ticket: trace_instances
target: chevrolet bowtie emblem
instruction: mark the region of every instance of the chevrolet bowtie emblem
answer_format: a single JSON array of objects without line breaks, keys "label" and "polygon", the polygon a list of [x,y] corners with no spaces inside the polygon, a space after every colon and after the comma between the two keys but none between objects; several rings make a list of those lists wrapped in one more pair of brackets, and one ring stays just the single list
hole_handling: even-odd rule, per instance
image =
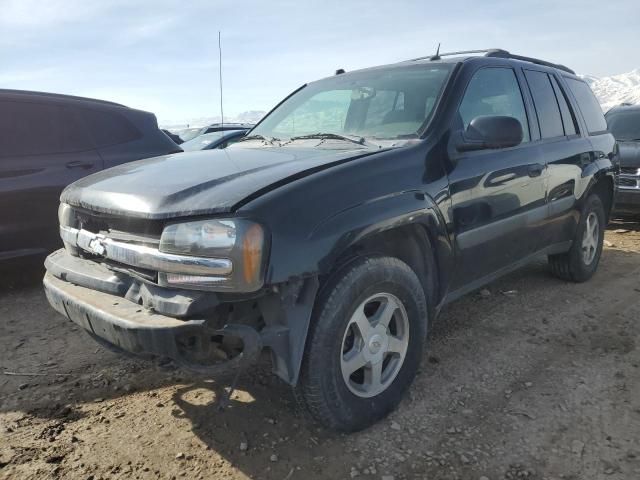
[{"label": "chevrolet bowtie emblem", "polygon": [[104,255],[106,250],[106,246],[104,242],[104,237],[96,237],[91,240],[90,241],[88,246],[91,251],[92,252],[98,255]]}]

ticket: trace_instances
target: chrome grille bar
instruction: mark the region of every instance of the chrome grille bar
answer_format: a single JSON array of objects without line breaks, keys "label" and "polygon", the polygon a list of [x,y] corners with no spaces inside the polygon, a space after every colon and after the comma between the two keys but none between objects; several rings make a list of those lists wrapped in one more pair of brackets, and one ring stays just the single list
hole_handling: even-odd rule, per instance
[{"label": "chrome grille bar", "polygon": [[116,241],[100,234],[96,234],[83,229],[78,229],[66,226],[60,226],[60,234],[63,241],[68,243],[94,255],[101,256],[112,261],[139,268],[169,273],[220,276],[230,275],[232,271],[232,263],[230,259],[210,258],[171,254],[161,252],[157,249],[147,246]]}]

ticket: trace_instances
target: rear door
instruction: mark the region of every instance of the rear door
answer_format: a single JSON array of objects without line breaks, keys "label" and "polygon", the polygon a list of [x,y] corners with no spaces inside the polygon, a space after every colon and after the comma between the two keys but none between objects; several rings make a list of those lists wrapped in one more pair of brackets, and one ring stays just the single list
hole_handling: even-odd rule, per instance
[{"label": "rear door", "polygon": [[463,288],[513,265],[536,251],[540,229],[546,216],[544,167],[537,148],[531,141],[530,117],[516,72],[512,67],[482,67],[474,73],[468,84],[460,105],[453,130],[464,130],[474,117],[485,115],[506,115],[518,119],[523,127],[524,139],[520,145],[503,149],[490,149],[470,152],[456,153],[452,169],[449,176],[455,235],[458,253],[457,264],[457,276],[453,288]]},{"label": "rear door", "polygon": [[577,223],[575,212],[577,201],[586,187],[583,174],[595,160],[592,145],[586,135],[582,134],[578,119],[565,86],[555,73],[527,68],[524,72],[535,107],[541,137],[538,142],[547,168],[547,187],[548,219],[540,239],[545,247],[559,246],[571,240]]},{"label": "rear door", "polygon": [[45,253],[59,244],[57,225],[57,211],[60,194],[64,187],[83,176],[99,171],[102,167],[102,162],[75,110],[70,107],[54,103],[0,100],[0,195],[0,259],[19,256]]}]

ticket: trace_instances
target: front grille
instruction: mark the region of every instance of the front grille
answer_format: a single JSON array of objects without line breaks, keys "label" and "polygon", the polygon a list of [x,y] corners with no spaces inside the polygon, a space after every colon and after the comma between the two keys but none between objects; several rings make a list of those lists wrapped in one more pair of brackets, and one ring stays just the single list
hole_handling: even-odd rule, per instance
[{"label": "front grille", "polygon": [[622,167],[621,166],[620,171],[622,174],[631,175],[640,175],[640,168],[636,167]]},{"label": "front grille", "polygon": [[618,178],[618,183],[619,187],[626,188],[639,188],[639,183],[638,179],[622,177]]},{"label": "front grille", "polygon": [[74,207],[73,210],[76,221],[76,226],[91,232],[116,237],[120,240],[135,243],[158,245],[164,224],[160,221],[135,218],[116,216],[80,209]]}]

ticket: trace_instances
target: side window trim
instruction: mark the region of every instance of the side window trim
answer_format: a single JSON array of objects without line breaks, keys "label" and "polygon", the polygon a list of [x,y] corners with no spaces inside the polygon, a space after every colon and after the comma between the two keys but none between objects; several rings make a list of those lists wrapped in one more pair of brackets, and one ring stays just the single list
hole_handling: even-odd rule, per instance
[{"label": "side window trim", "polygon": [[575,112],[573,107],[570,103],[567,97],[566,89],[561,85],[556,74],[549,74],[551,79],[556,81],[551,81],[558,105],[560,102],[556,95],[560,94],[563,97],[569,111],[569,114],[573,123],[573,127],[576,132],[571,134],[567,134],[566,124],[564,126],[565,119],[562,113],[562,107],[561,110],[561,116],[566,137],[569,138],[579,137],[580,135],[581,129],[579,128]]},{"label": "side window trim", "polygon": [[529,124],[530,136],[530,143],[541,141],[541,131],[538,123],[538,119],[534,104],[533,98],[526,80],[523,67],[517,67],[516,73],[521,91],[525,102],[525,108]]},{"label": "side window trim", "polygon": [[[562,116],[560,106],[557,97],[555,97],[555,92],[553,88],[553,84],[549,78],[549,72],[544,70],[540,70],[533,68],[523,68],[524,79],[527,84],[528,90],[531,96],[533,108],[535,113],[538,127],[539,131],[539,137],[535,142],[554,142],[566,138],[566,135],[557,135],[553,137],[542,138],[542,128],[540,124],[540,117],[534,98],[533,93],[531,90],[531,86],[529,82],[526,77],[526,71],[530,71],[545,74],[554,94],[555,101],[562,122]],[[563,134],[564,132],[564,123],[563,125]]]},{"label": "side window trim", "polygon": [[[531,124],[531,117],[529,109],[528,99],[525,95],[523,88],[522,80],[520,78],[520,72],[513,65],[494,64],[492,65],[481,65],[470,73],[465,85],[462,94],[458,98],[454,111],[454,118],[451,120],[449,128],[453,128],[456,116],[464,99],[471,82],[476,74],[482,70],[487,69],[494,69],[498,68],[512,71],[516,80],[516,83],[519,89],[528,125],[527,126],[529,133],[529,142],[523,142],[516,146],[504,149],[505,150],[512,150],[528,146],[533,142],[533,138]],[[479,152],[467,152],[467,154],[473,154]]]}]

